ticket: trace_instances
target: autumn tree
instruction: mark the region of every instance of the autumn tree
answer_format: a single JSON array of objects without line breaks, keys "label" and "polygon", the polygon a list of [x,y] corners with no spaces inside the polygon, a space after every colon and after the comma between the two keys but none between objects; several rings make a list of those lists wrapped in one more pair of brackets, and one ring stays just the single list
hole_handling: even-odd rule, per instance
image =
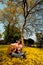
[{"label": "autumn tree", "polygon": [[2,34],[0,32],[0,38],[2,38]]},{"label": "autumn tree", "polygon": [[[16,4],[14,4],[10,1],[9,1],[5,4],[7,5],[6,9],[5,7],[2,13],[0,13],[2,14],[3,13],[3,18],[1,19],[1,18],[0,19],[1,21],[2,19],[2,22],[3,22],[5,31],[4,32],[4,37],[5,43],[13,42],[17,42],[15,41],[20,38],[20,32],[19,28],[16,27],[17,21],[17,19],[15,15],[16,11]],[[1,16],[2,17],[1,15],[0,15]]]},{"label": "autumn tree", "polygon": [[[21,35],[22,43],[23,45],[23,35],[25,27],[27,21],[27,17],[31,14],[35,12],[34,10],[36,6],[40,4],[42,1],[43,0],[39,0],[35,2],[36,1],[30,0],[22,0],[23,3],[22,6],[24,18],[24,23],[22,29]],[[38,11],[37,8],[36,11]],[[20,8],[20,10],[21,10],[21,9]]]},{"label": "autumn tree", "polygon": [[0,22],[3,18],[3,12],[4,11],[0,10]]},{"label": "autumn tree", "polygon": [[[8,17],[8,21],[11,18],[12,21],[12,15],[14,15],[15,14],[17,18],[16,19],[18,18],[18,17],[21,14],[23,15],[24,20],[22,25],[22,30],[21,30],[21,39],[22,39],[22,44],[23,44],[23,39],[24,39],[24,36],[23,35],[24,35],[24,29],[28,30],[26,29],[27,19],[29,18],[30,19],[32,18],[33,19],[33,14],[36,15],[34,13],[38,12],[39,11],[42,10],[42,8],[40,9],[39,6],[42,3],[42,0],[10,0],[8,1],[8,7],[10,12],[12,12],[13,11],[14,13],[12,13],[11,17],[9,15],[7,16]],[[12,5],[16,5],[16,7],[14,6],[13,9],[12,9]],[[28,28],[29,31],[32,31]],[[12,9],[12,11],[11,10]],[[13,19],[15,19],[13,18]],[[13,21],[14,22],[14,20]],[[12,4],[11,4],[12,3]],[[13,10],[14,10],[14,11]],[[8,13],[9,14],[9,13]],[[32,16],[32,17],[31,16]],[[6,18],[7,19],[7,18]],[[29,20],[28,20],[29,21]],[[11,22],[11,21],[10,21]],[[29,23],[29,22],[28,22]],[[19,27],[20,28],[20,27]]]}]

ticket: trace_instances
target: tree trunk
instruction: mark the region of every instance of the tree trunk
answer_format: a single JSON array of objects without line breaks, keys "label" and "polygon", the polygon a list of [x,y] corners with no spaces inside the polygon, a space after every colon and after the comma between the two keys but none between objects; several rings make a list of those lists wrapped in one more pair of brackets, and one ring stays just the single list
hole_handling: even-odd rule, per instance
[{"label": "tree trunk", "polygon": [[24,39],[22,31],[21,33],[21,41],[24,46]]},{"label": "tree trunk", "polygon": [[21,37],[22,44],[24,45],[24,38],[23,33],[24,35],[23,31],[24,33],[24,29],[26,22],[26,18],[24,16],[24,23],[22,28]]},{"label": "tree trunk", "polygon": [[26,24],[26,13],[28,8],[27,3],[27,1],[25,0],[23,0],[23,4],[24,16],[24,23],[22,28],[21,37],[22,44],[24,45],[24,38],[23,33],[24,35],[23,31],[24,33],[24,28]]}]

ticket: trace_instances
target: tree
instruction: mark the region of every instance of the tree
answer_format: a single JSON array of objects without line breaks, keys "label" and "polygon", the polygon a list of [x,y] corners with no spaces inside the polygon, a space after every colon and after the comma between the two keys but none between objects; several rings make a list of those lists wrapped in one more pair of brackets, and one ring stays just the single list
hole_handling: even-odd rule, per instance
[{"label": "tree", "polygon": [[0,22],[3,18],[3,12],[4,11],[0,10]]},{"label": "tree", "polygon": [[2,34],[0,32],[0,38],[2,38]]},{"label": "tree", "polygon": [[[23,42],[23,34],[24,28],[26,24],[26,20],[28,15],[31,13],[34,13],[32,12],[31,12],[33,8],[34,8],[39,4],[41,3],[41,0],[40,0],[35,3],[31,0],[30,1],[30,10],[28,7],[28,3],[27,0],[23,0],[23,5],[24,17],[24,23],[22,29],[22,44]],[[31,5],[32,3],[32,7]],[[29,9],[29,11],[27,10]]]},{"label": "tree", "polygon": [[43,36],[38,40],[39,43],[39,47],[42,48],[43,48]]},{"label": "tree", "polygon": [[42,36],[43,38],[43,34],[41,33],[36,33],[37,40],[39,40]]},{"label": "tree", "polygon": [[[16,24],[17,24],[17,19],[15,15],[16,14],[16,4],[13,4],[12,1],[10,1],[7,4],[8,7],[4,9],[4,13],[3,13],[4,17],[6,20],[7,21],[7,25],[5,24],[5,34],[4,35],[5,35],[5,38],[4,38],[6,40],[6,42],[16,42],[16,40],[20,38],[20,31],[19,28],[16,27]],[[5,22],[6,23],[6,22]]]},{"label": "tree", "polygon": [[[38,11],[43,10],[38,8],[38,6],[41,4],[42,0],[38,0],[38,1],[36,0],[36,1],[33,1],[33,0],[21,0],[21,1],[20,0],[16,0],[14,1],[14,0],[9,0],[10,3],[8,4],[8,7],[10,4],[12,6],[10,3],[13,3],[14,2],[16,4],[17,7],[16,7],[16,9],[15,9],[17,13],[19,13],[19,16],[20,14],[23,14],[24,17],[24,22],[23,22],[22,31],[21,31],[21,39],[22,39],[22,44],[23,44],[23,34],[24,34],[24,30],[26,28],[27,18],[30,17],[31,14],[38,12]],[[29,29],[29,31],[32,31]],[[15,2],[16,1],[16,2]],[[14,8],[13,8],[14,9]],[[9,16],[8,16],[9,17]]]},{"label": "tree", "polygon": [[43,34],[41,33],[36,33],[37,41],[39,49],[40,48],[42,48],[43,46]]},{"label": "tree", "polygon": [[[9,27],[8,25],[3,27],[5,28],[4,35],[4,40],[6,44],[13,43],[17,42],[15,41],[19,39],[20,39],[21,35],[20,34],[20,30],[16,27],[11,26]],[[14,28],[14,32],[13,30]]]},{"label": "tree", "polygon": [[20,38],[20,32],[19,28],[16,27],[17,21],[17,19],[15,15],[16,11],[16,4],[14,4],[10,1],[8,1],[7,6],[3,11],[3,19],[2,20],[4,24],[4,29],[5,29],[4,33],[4,37],[5,43],[13,42],[17,42],[15,41]]}]

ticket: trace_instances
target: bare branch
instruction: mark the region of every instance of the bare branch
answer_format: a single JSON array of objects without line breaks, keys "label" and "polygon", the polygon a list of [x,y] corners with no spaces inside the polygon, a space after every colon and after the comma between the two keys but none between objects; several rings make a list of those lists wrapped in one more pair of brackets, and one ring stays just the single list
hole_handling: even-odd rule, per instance
[{"label": "bare branch", "polygon": [[27,12],[26,19],[32,9],[42,2],[42,0],[40,0],[36,3],[35,4],[32,8],[31,6],[31,9]]},{"label": "bare branch", "polygon": [[39,8],[41,9],[37,9],[33,12],[28,13],[31,14],[41,11],[42,9],[43,11],[43,8]]}]

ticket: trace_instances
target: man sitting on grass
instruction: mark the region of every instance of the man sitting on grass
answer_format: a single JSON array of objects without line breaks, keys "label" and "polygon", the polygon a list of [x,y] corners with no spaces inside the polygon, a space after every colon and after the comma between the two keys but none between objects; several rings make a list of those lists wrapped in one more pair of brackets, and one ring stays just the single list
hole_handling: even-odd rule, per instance
[{"label": "man sitting on grass", "polygon": [[23,45],[22,45],[20,40],[18,40],[17,43],[10,44],[7,51],[7,54],[12,56],[13,57],[18,57],[23,58],[24,57],[24,53],[22,51]]}]

